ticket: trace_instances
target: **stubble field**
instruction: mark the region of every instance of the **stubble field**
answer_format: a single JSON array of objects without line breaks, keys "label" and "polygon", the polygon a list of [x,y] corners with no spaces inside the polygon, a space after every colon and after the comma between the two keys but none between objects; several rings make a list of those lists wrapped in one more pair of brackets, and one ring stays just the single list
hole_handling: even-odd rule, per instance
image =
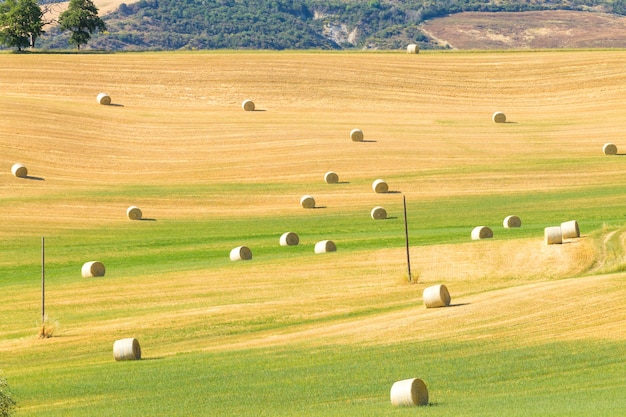
[{"label": "stubble field", "polygon": [[[0,366],[18,402],[17,415],[404,415],[417,410],[392,408],[388,391],[394,381],[419,376],[429,386],[431,406],[416,411],[424,415],[623,415],[626,325],[624,260],[626,177],[623,155],[603,156],[602,145],[610,141],[625,150],[626,51],[419,53],[253,52],[81,54],[0,54]],[[577,219],[582,236],[559,245],[544,245],[543,228]],[[37,320],[41,319],[41,238],[45,236],[46,314],[56,328],[53,338],[39,340]],[[421,300],[423,288],[444,283],[452,294],[452,307],[426,310]],[[132,336],[141,341],[142,361],[114,362],[113,341]],[[402,198],[407,200],[413,282],[407,283]],[[104,278],[81,278],[80,267],[93,259],[106,265]],[[240,244],[252,248],[253,260],[231,263],[228,252]],[[481,225],[492,227],[494,239],[470,241],[471,228]],[[337,253],[313,254],[314,243],[325,238],[336,242]],[[281,233],[298,232],[301,245],[285,248],[277,245]],[[501,220],[513,213],[522,219],[521,229],[503,229]],[[145,221],[129,221],[124,213],[131,204],[142,208]],[[370,186],[377,177],[387,180],[391,193],[375,194]],[[377,205],[385,206],[390,219],[375,222],[368,214]],[[11,166],[18,161],[29,168],[29,178],[12,177]],[[316,197],[316,209],[301,209],[298,199],[307,193]],[[96,94],[105,91],[112,95],[112,106],[97,105]],[[340,184],[324,184],[324,172],[337,171]],[[351,142],[349,131],[362,128],[365,142]],[[507,113],[505,125],[490,121],[495,110]],[[244,112],[242,100],[253,99],[258,111]]]}]

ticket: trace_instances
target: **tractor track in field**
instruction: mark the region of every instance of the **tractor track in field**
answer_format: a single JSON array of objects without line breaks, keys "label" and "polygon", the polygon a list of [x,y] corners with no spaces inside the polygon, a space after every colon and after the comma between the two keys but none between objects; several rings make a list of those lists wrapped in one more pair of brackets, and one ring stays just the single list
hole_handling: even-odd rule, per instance
[{"label": "tractor track in field", "polygon": [[[589,274],[593,274],[607,272],[607,269],[612,269],[619,268],[622,263],[623,263],[626,252],[626,230],[620,230],[615,230],[608,233],[603,237],[600,246],[600,253],[597,259],[597,263],[589,270]],[[614,240],[619,243],[619,246],[612,248],[610,242]]]}]

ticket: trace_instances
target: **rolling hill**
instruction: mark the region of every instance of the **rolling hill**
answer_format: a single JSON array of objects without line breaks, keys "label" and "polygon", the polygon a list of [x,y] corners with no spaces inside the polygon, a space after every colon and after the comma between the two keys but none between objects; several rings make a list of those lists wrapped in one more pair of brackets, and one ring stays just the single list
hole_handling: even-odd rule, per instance
[{"label": "rolling hill", "polygon": [[433,39],[437,39],[442,46],[457,49],[515,49],[578,48],[626,48],[626,16],[598,13],[567,11],[533,11],[528,12],[479,13],[475,12],[461,13],[427,21],[421,27],[422,31]]},{"label": "rolling hill", "polygon": [[[626,53],[617,49],[519,52],[427,52],[417,55],[396,52],[234,51],[93,54],[0,54],[0,342],[0,365],[22,416],[187,416],[191,415],[386,416],[425,414],[432,416],[622,416],[626,410],[624,344],[626,337],[626,233],[623,110],[626,103]],[[388,392],[394,380],[422,377],[429,389],[429,406],[419,410],[392,407]],[[581,235],[557,245],[544,244],[544,228],[571,220],[579,222]],[[113,342],[134,337],[141,343],[142,361],[114,361]],[[423,289],[445,283],[453,297],[450,307],[425,309]],[[95,259],[107,266],[104,277],[82,278],[80,266]],[[54,337],[39,339],[43,263],[45,267],[45,321]],[[407,276],[402,197],[406,197],[412,281]],[[246,244],[254,255],[250,261],[230,262],[229,251]],[[469,232],[478,224],[493,228],[494,238],[472,241]],[[337,242],[335,253],[314,254],[313,245],[324,238]],[[277,240],[287,230],[300,234],[298,246],[281,247]],[[521,228],[504,229],[502,219],[513,213],[523,219]],[[383,221],[370,218],[372,206],[385,206],[390,216]],[[132,205],[142,208],[145,220],[128,220],[125,210]],[[315,195],[316,209],[303,209],[298,203],[303,194]],[[28,177],[15,177],[10,170],[16,161],[28,167]],[[391,192],[375,194],[372,181],[385,178]],[[349,132],[356,126],[364,131],[364,142],[350,141]],[[98,105],[96,95],[104,90],[111,95],[112,105]],[[490,119],[495,110],[507,113],[507,123],[495,123]],[[337,185],[322,181],[329,169],[339,173]],[[618,155],[603,155],[606,142],[617,144]],[[257,111],[243,111],[243,99],[253,99]]]}]

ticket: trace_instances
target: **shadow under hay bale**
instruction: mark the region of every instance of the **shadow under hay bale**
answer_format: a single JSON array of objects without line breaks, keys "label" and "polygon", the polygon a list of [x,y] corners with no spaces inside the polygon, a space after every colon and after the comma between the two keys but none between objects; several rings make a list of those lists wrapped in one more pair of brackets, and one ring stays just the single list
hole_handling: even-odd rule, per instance
[{"label": "shadow under hay bale", "polygon": [[131,220],[141,220],[142,218],[142,212],[138,207],[134,206],[129,206],[126,213],[128,218]]},{"label": "shadow under hay bale", "polygon": [[478,240],[490,238],[493,238],[493,230],[486,226],[477,226],[472,230],[471,235],[471,239],[474,240]]},{"label": "shadow under hay bale", "polygon": [[91,261],[84,264],[81,269],[81,273],[83,278],[97,277],[101,277],[105,275],[105,268],[104,264],[98,261]]},{"label": "shadow under hay bale", "polygon": [[562,235],[560,226],[552,226],[544,228],[544,240],[546,245],[558,244],[562,244]]},{"label": "shadow under hay bale", "polygon": [[506,115],[502,112],[498,112],[500,111],[493,113],[492,118],[493,122],[498,123],[505,123],[506,121]]},{"label": "shadow under hay bale", "polygon": [[382,220],[387,219],[387,214],[386,210],[382,207],[381,206],[377,206],[372,209],[370,214],[373,220]]},{"label": "shadow under hay bale", "polygon": [[576,238],[580,237],[580,232],[578,223],[574,220],[561,223],[560,227],[562,236],[562,239]]},{"label": "shadow under hay bale", "polygon": [[26,166],[20,163],[14,163],[11,169],[12,175],[19,178],[26,178],[28,175],[28,170]]},{"label": "shadow under hay bale", "polygon": [[114,359],[117,361],[133,360],[137,360],[141,359],[141,349],[138,340],[134,338],[127,338],[118,340],[114,341],[113,349]]},{"label": "shadow under hay bale", "polygon": [[383,180],[382,179],[378,179],[374,181],[372,185],[372,189],[377,193],[387,193],[389,190],[388,184]]},{"label": "shadow under hay bale", "polygon": [[517,228],[521,227],[521,220],[518,216],[512,215],[508,215],[503,221],[503,227],[506,228]]},{"label": "shadow under hay bale", "polygon": [[111,97],[106,93],[99,93],[96,99],[99,104],[104,105],[111,105]]},{"label": "shadow under hay bale", "polygon": [[283,234],[282,234],[279,241],[281,247],[282,246],[295,246],[299,244],[299,237],[296,233],[292,232],[287,232]]},{"label": "shadow under hay bale", "polygon": [[231,250],[230,255],[230,261],[251,260],[252,258],[252,253],[250,249],[248,247],[244,246],[240,246]]},{"label": "shadow under hay bale", "polygon": [[350,137],[353,142],[363,142],[364,138],[364,135],[362,130],[360,129],[356,129],[355,127],[350,133]]},{"label": "shadow under hay bale", "polygon": [[412,378],[395,382],[392,386],[390,392],[390,399],[393,406],[423,406],[428,405],[429,396],[427,388],[425,384],[421,379],[416,378]]},{"label": "shadow under hay bale", "polygon": [[606,143],[603,147],[603,151],[604,155],[617,155],[618,150],[616,145],[612,143]]},{"label": "shadow under hay bale", "polygon": [[326,184],[337,184],[339,181],[338,174],[332,171],[330,171],[326,173],[324,177],[324,180]]},{"label": "shadow under hay bale", "polygon": [[242,104],[242,106],[243,110],[248,111],[254,111],[255,109],[255,103],[251,100],[244,100]]},{"label": "shadow under hay bale", "polygon": [[423,290],[423,301],[426,308],[446,307],[450,305],[451,299],[449,292],[446,286],[442,284],[437,285],[428,287]]},{"label": "shadow under hay bale", "polygon": [[300,205],[304,208],[308,209],[311,208],[315,208],[316,203],[314,198],[313,197],[309,195],[304,195],[300,200]]},{"label": "shadow under hay bale", "polygon": [[412,54],[418,54],[419,52],[419,46],[416,44],[409,44],[407,47],[407,53]]},{"label": "shadow under hay bale", "polygon": [[324,240],[316,243],[314,250],[315,253],[318,254],[330,252],[336,252],[337,248],[334,242],[330,240]]}]

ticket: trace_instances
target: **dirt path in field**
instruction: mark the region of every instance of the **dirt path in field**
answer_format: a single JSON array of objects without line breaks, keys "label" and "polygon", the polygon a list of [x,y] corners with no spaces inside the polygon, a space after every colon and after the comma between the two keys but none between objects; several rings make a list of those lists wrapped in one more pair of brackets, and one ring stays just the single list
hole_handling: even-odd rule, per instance
[{"label": "dirt path in field", "polygon": [[618,231],[617,230],[608,233],[602,240],[600,257],[599,255],[598,259],[598,263],[592,268],[590,272],[592,273],[600,271],[605,266],[607,262],[608,244],[609,242],[614,236]]},{"label": "dirt path in field", "polygon": [[590,274],[599,273],[605,273],[608,271],[620,270],[626,262],[626,231],[619,229],[607,233],[602,239],[598,249],[599,253],[597,257],[595,265],[592,266],[589,271]]}]

